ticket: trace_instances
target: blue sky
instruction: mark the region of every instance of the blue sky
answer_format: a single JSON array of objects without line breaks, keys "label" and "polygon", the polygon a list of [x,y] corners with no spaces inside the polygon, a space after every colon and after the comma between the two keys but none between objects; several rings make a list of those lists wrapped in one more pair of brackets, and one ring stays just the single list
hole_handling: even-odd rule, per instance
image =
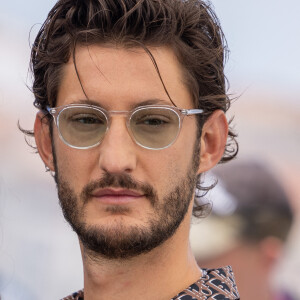
[{"label": "blue sky", "polygon": [[245,82],[249,81],[249,84],[261,82],[270,88],[279,89],[292,89],[295,93],[300,91],[300,62],[299,58],[300,48],[300,2],[296,0],[288,0],[284,1],[272,0],[266,0],[260,1],[256,0],[248,1],[218,0],[213,1],[220,19],[231,49],[231,64],[233,76],[235,81],[243,80]]}]

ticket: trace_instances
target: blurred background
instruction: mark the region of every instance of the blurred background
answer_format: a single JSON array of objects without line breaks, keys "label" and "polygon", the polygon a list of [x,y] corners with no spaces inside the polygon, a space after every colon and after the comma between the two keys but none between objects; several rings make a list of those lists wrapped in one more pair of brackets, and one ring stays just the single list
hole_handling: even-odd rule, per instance
[{"label": "blurred background", "polygon": [[[37,154],[25,144],[23,135],[17,129],[18,119],[24,128],[32,128],[36,110],[32,107],[33,97],[27,86],[31,87],[31,76],[28,70],[31,43],[50,9],[54,4],[55,0],[17,0],[2,2],[0,14],[0,166],[0,294],[4,300],[49,299],[58,299],[83,287],[83,279],[80,253],[76,236],[65,222],[59,207],[54,182],[49,173],[45,173],[45,169]],[[277,0],[252,1],[212,0],[226,36],[231,52],[226,68],[226,73],[230,83],[229,93],[236,98],[228,115],[228,119],[235,115],[234,124],[239,136],[240,150],[238,160],[258,159],[266,164],[284,187],[288,195],[295,217],[295,221],[287,240],[286,246],[272,280],[274,284],[293,291],[296,295],[296,299],[300,299],[300,234],[299,225],[300,203],[299,199],[300,163],[299,155],[300,151],[300,56],[300,2],[296,0],[281,1]],[[200,225],[209,222],[208,218],[200,221]],[[207,196],[213,202],[212,194]],[[200,231],[200,239],[204,238]]]}]

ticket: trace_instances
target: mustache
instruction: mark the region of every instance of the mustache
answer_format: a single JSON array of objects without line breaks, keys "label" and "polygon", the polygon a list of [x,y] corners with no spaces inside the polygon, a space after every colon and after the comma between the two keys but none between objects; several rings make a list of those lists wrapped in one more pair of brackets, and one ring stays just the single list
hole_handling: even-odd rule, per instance
[{"label": "mustache", "polygon": [[138,191],[145,195],[145,196],[150,202],[154,207],[157,200],[157,194],[154,188],[150,184],[142,182],[136,180],[130,175],[125,173],[119,174],[112,174],[107,172],[98,180],[96,180],[89,183],[84,187],[81,193],[81,199],[83,199],[84,204],[89,201],[90,197],[94,190],[102,188],[120,188],[134,190]]}]

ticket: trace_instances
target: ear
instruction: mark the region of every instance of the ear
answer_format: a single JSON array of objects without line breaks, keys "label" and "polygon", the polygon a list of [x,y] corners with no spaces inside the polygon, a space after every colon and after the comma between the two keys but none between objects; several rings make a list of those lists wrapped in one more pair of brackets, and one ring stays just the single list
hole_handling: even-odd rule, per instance
[{"label": "ear", "polygon": [[51,138],[50,133],[49,121],[42,112],[38,112],[36,116],[36,117],[34,125],[34,132],[35,140],[39,154],[41,158],[45,164],[51,171],[55,171],[54,168],[52,146]]},{"label": "ear", "polygon": [[222,157],[224,153],[225,148],[228,134],[228,123],[224,112],[220,110],[213,111],[213,113],[204,124],[202,129],[201,142],[201,147],[200,162],[198,170],[198,173],[202,173],[207,171],[213,167],[219,162]]}]

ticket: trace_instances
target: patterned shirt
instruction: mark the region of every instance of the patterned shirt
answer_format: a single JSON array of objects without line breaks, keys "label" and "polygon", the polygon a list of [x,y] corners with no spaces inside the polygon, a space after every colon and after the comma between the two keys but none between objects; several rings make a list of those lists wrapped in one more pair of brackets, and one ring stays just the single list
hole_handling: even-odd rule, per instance
[{"label": "patterned shirt", "polygon": [[[233,272],[230,266],[216,269],[202,269],[203,276],[196,282],[181,292],[170,300],[239,300],[240,298],[235,282]],[[62,299],[63,300],[84,300],[84,292],[82,289],[81,291],[74,293],[71,295]]]}]

